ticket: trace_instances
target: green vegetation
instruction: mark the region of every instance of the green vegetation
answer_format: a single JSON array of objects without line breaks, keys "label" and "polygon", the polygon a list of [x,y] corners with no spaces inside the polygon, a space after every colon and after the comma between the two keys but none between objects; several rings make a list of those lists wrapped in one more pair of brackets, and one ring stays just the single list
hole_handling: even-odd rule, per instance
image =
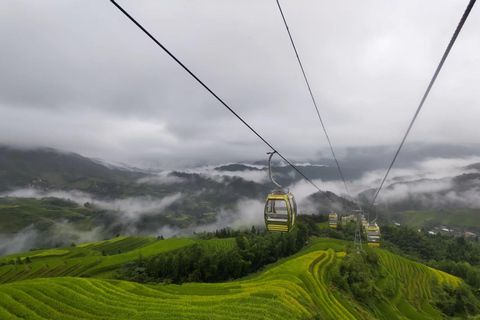
[{"label": "green vegetation", "polygon": [[[449,268],[465,280],[399,256],[383,249],[366,249],[364,254],[351,253],[353,225],[339,226],[337,230],[319,229],[317,225],[323,218],[299,216],[298,228],[290,234],[265,234],[254,228],[242,232],[224,229],[214,232],[198,234],[196,239],[179,238],[163,240],[159,237],[119,237],[99,242],[61,248],[40,250],[0,257],[0,319],[19,317],[36,319],[40,317],[56,319],[93,318],[134,318],[251,319],[439,319],[445,317],[466,317],[480,313],[480,302],[469,286],[480,280],[476,272],[478,262],[477,243],[445,236],[432,237],[409,228],[385,226],[382,230],[385,248],[418,261],[430,260],[428,265]],[[342,239],[320,238],[307,238],[309,234],[326,234]],[[132,280],[143,284],[115,280],[111,277]]]},{"label": "green vegetation", "polygon": [[118,237],[113,239],[95,243],[89,243],[79,246],[81,247],[100,252],[105,255],[113,255],[127,252],[132,251],[153,243],[157,240],[152,237],[128,236]]},{"label": "green vegetation", "polygon": [[71,252],[68,250],[61,250],[55,249],[51,249],[49,250],[48,250],[38,254],[30,256],[30,258],[50,257],[59,256],[63,256],[68,254]]},{"label": "green vegetation", "polygon": [[444,209],[443,210],[439,210],[417,211],[413,210],[393,213],[388,215],[390,217],[401,224],[405,224],[411,227],[420,228],[425,228],[430,229],[437,226],[442,225],[453,227],[463,227],[480,229],[480,210],[478,209],[452,210]]},{"label": "green vegetation", "polygon": [[[77,278],[38,279],[18,282],[0,286],[0,319],[26,318],[73,319],[79,318],[92,319],[104,318],[127,319],[135,318],[150,319],[361,319],[402,319],[442,319],[442,314],[431,304],[441,300],[445,302],[444,306],[454,306],[458,296],[475,310],[475,301],[468,293],[461,295],[457,289],[462,287],[460,279],[407,260],[380,249],[376,250],[372,257],[344,253],[351,243],[332,239],[312,239],[310,244],[300,252],[270,265],[263,271],[232,282],[210,284],[206,283],[186,283],[182,285],[142,285],[124,281]],[[355,299],[353,293],[332,287],[331,281],[344,267],[359,259],[362,264],[374,266],[377,282],[371,283],[370,289],[374,303],[369,304],[362,300]],[[219,244],[225,241],[230,247],[233,239],[214,240]],[[163,244],[168,240],[154,242]]]},{"label": "green vegetation", "polygon": [[[72,247],[50,250],[42,250],[0,257],[0,283],[9,283],[21,280],[45,277],[56,277],[73,276],[107,278],[125,263],[137,259],[140,255],[148,257],[194,244],[195,240],[182,238],[176,239],[161,240],[151,237],[122,237],[111,240],[88,244],[81,247]],[[27,257],[31,263],[26,264]],[[108,256],[106,252],[113,252]]]},{"label": "green vegetation", "polygon": [[[381,225],[382,235],[382,248],[412,260],[420,262],[433,268],[441,270],[461,278],[469,285],[480,293],[480,245],[478,242],[478,238],[470,241],[462,237],[455,237],[441,234],[433,235],[428,234],[425,230],[421,231],[405,226],[400,227],[389,225]],[[328,228],[319,229],[310,231],[311,234],[330,237],[347,240],[353,240],[355,227],[355,223],[351,223],[344,226],[339,225],[335,231]],[[320,224],[309,223],[310,227],[316,227]]]},{"label": "green vegetation", "polygon": [[382,226],[383,247],[391,251],[404,256],[410,259],[418,261],[462,278],[465,282],[480,291],[480,244],[476,241],[469,241],[462,237],[454,237],[447,235],[430,235],[424,231],[419,232],[414,229],[405,226],[399,227],[387,225]]},{"label": "green vegetation", "polygon": [[64,199],[54,198],[33,199],[23,198],[0,198],[0,233],[15,233],[32,224],[40,229],[48,229],[55,225],[55,221],[68,221],[81,230],[87,226],[87,229],[91,228],[91,217],[93,211]]},{"label": "green vegetation", "polygon": [[[163,283],[206,282],[216,282],[240,278],[258,270],[264,266],[276,261],[280,258],[292,255],[300,250],[306,243],[308,239],[308,232],[305,225],[299,223],[296,229],[288,234],[276,233],[270,233],[263,235],[258,235],[254,232],[239,233],[234,242],[223,240],[214,240],[204,241],[182,249],[147,258],[141,257],[125,265],[117,272],[116,277],[120,279],[144,283],[158,282]],[[204,245],[211,242],[217,244],[216,246]]]}]

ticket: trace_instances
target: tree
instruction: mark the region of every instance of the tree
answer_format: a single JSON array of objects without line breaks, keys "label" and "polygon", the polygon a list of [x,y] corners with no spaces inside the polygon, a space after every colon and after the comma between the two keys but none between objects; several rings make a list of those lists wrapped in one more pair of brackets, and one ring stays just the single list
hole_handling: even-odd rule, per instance
[{"label": "tree", "polygon": [[249,242],[247,238],[241,234],[239,234],[236,239],[236,243],[237,247],[241,250],[245,250],[250,247],[249,244]]}]

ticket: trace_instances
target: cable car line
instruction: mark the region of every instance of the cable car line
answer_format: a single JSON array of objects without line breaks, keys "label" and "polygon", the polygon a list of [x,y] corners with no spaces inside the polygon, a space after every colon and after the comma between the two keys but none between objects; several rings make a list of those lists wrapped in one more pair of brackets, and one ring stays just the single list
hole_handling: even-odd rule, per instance
[{"label": "cable car line", "polygon": [[278,0],[276,0],[277,4],[287,31],[293,48],[298,62],[300,67],[314,106],[316,110],[317,115],[322,127],[328,142],[331,151],[338,169],[339,173],[344,184],[346,190],[351,202],[355,203],[354,202],[351,196],[349,191],[340,166],[336,156],[331,142],[325,126],[321,116],[315,99],[310,86],[308,79],[297,50],[292,36],[289,29],[287,22],[280,4]]},{"label": "cable car line", "polygon": [[373,207],[374,203],[384,184],[399,154],[410,131],[419,113],[422,108],[425,101],[428,96],[430,91],[434,84],[438,75],[442,68],[444,63],[458,36],[472,8],[476,1],[477,0],[470,0],[470,1],[446,49],[438,66],[421,101],[409,126],[393,159],[387,171],[385,176],[382,181],[372,201],[370,206]]},{"label": "cable car line", "polygon": [[334,200],[328,196],[328,194],[320,189],[320,188],[307,177],[295,166],[289,161],[279,152],[265,139],[256,131],[231,108],[203,82],[191,71],[152,35],[139,23],[127,12],[119,5],[113,0],[109,0],[126,16],[139,28],[153,41],[161,48],[176,62],[200,84],[211,94],[238,119],[246,126],[260,139],[274,152],[278,154],[282,159],[296,171],[306,180],[319,191],[328,199],[335,204],[340,208],[342,208],[342,206]]}]

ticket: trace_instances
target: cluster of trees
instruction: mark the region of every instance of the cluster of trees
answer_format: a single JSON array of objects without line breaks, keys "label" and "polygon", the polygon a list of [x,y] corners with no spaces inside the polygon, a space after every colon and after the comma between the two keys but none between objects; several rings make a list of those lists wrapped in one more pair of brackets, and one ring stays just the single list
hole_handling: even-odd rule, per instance
[{"label": "cluster of trees", "polygon": [[238,234],[233,248],[204,246],[197,244],[188,247],[149,258],[141,257],[124,265],[116,274],[115,278],[143,283],[168,283],[201,282],[212,282],[225,281],[242,277],[258,270],[264,266],[274,262],[283,257],[291,255],[299,251],[308,241],[308,228],[300,222],[297,228],[288,234],[278,233],[273,233],[258,235],[254,232],[250,231]]},{"label": "cluster of trees", "polygon": [[31,263],[31,259],[30,257],[26,257],[23,261],[21,257],[17,257],[14,261],[14,259],[9,259],[11,260],[5,259],[5,258],[0,261],[0,267],[7,265],[16,265],[27,264]]},{"label": "cluster of trees", "polygon": [[218,229],[213,232],[194,233],[197,237],[201,239],[208,240],[217,238],[220,239],[236,237],[240,234],[245,235],[265,235],[269,232],[265,229],[254,228],[256,226],[252,226],[251,230],[248,232],[235,229],[225,228],[223,228],[219,230]]},{"label": "cluster of trees", "polygon": [[462,318],[466,318],[467,315],[478,315],[480,311],[480,304],[470,289],[470,288],[463,284],[459,284],[457,289],[445,284],[439,285],[432,282],[432,296],[434,305],[443,313],[448,316],[451,317],[462,315]]},{"label": "cluster of trees", "polygon": [[[372,250],[368,250],[359,254],[348,254],[342,260],[332,271],[331,278],[333,283],[342,290],[351,294],[359,301],[367,304],[372,303],[378,299],[381,294],[380,290],[375,286],[380,276],[378,264],[379,258],[377,254]],[[393,290],[393,295],[396,292],[395,281],[392,285],[386,286],[388,290]],[[387,293],[388,296],[392,295],[391,293]]]},{"label": "cluster of trees", "polygon": [[473,266],[467,262],[455,262],[451,260],[444,259],[439,261],[434,260],[430,260],[427,264],[431,267],[448,273],[464,279],[466,283],[480,291],[480,267],[476,266]]},{"label": "cluster of trees", "polygon": [[439,261],[445,259],[457,262],[467,262],[473,265],[480,265],[480,246],[477,238],[473,241],[469,241],[463,237],[455,237],[448,235],[443,235],[439,233],[435,235],[430,235],[424,230],[419,231],[405,226],[400,227],[389,225],[381,226],[383,239],[387,246],[391,243],[403,253],[411,256],[421,258],[424,262],[432,259]]}]

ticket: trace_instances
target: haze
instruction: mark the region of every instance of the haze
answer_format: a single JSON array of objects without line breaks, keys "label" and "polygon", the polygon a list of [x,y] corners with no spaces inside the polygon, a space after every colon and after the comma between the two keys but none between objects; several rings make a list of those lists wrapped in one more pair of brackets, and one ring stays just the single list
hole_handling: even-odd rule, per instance
[{"label": "haze", "polygon": [[[114,161],[170,167],[185,164],[262,159],[268,148],[177,65],[108,1],[15,1],[0,3],[0,66],[0,143],[21,146],[46,146]],[[334,146],[340,150],[345,148],[398,144],[467,5],[467,1],[290,1],[281,3]],[[185,1],[146,1],[118,1],[129,12],[287,158],[302,161],[328,156],[327,143],[318,121],[275,1]],[[480,93],[478,86],[480,75],[480,11],[474,8],[451,53],[407,142],[466,144],[477,143]]]}]

